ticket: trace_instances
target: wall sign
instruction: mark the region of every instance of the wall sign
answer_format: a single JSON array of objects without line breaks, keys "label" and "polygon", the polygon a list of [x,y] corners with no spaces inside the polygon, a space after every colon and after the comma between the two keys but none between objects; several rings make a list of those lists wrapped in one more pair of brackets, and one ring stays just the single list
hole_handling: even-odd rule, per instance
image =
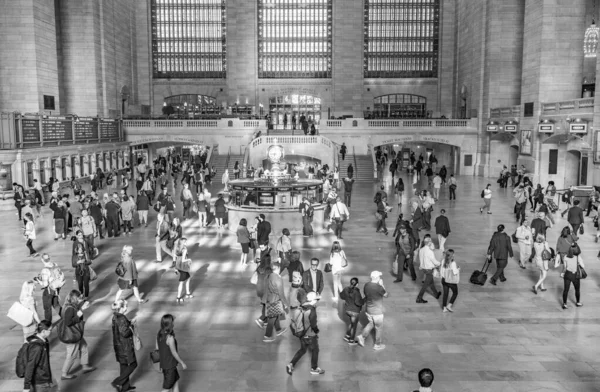
[{"label": "wall sign", "polygon": [[486,130],[489,132],[497,132],[499,129],[500,128],[496,125],[487,125]]},{"label": "wall sign", "polygon": [[504,129],[505,129],[506,132],[517,132],[517,126],[515,125],[505,125]]},{"label": "wall sign", "polygon": [[583,134],[587,133],[587,124],[583,123],[573,123],[569,124],[569,132],[572,133]]},{"label": "wall sign", "polygon": [[554,124],[550,123],[546,124],[546,123],[542,124],[539,124],[538,127],[538,131],[541,133],[554,133]]}]

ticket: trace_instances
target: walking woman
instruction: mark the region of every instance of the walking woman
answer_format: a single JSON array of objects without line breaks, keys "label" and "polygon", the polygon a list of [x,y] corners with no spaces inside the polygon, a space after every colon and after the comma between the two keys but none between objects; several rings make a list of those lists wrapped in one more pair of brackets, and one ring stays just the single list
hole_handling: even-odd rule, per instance
[{"label": "walking woman", "polygon": [[580,282],[581,278],[577,273],[578,266],[586,268],[580,255],[580,248],[575,244],[568,249],[569,250],[563,259],[564,265],[564,269],[560,276],[564,279],[563,298],[563,303],[562,308],[567,310],[567,300],[570,287],[572,282],[575,289],[576,306],[581,308],[582,304],[580,298]]},{"label": "walking woman", "polygon": [[122,250],[121,255],[121,261],[125,270],[124,276],[118,276],[117,285],[118,283],[118,290],[116,295],[115,302],[119,301],[123,291],[131,289],[133,290],[134,295],[140,304],[147,302],[147,299],[142,299],[139,292],[138,283],[138,273],[135,261],[132,258],[132,252],[133,248],[129,245],[125,245]]},{"label": "walking woman", "polygon": [[24,230],[24,236],[26,240],[26,245],[30,252],[29,257],[35,257],[39,255],[33,247],[33,240],[36,239],[36,234],[35,225],[33,221],[33,216],[29,211],[24,215],[26,223]]},{"label": "walking woman", "polygon": [[[454,249],[448,249],[444,255],[444,260],[440,268],[440,273],[442,277],[443,297],[442,306],[443,304],[443,312],[453,312],[453,306],[458,295],[458,286],[460,275],[460,271],[454,259]],[[452,296],[448,303],[448,298],[449,290],[452,290]]]},{"label": "walking woman", "polygon": [[214,206],[215,210],[215,217],[217,225],[219,229],[223,228],[223,218],[224,218],[227,211],[227,208],[225,202],[223,198],[223,194],[219,192],[218,197],[218,198],[215,202]]},{"label": "walking woman", "polygon": [[359,282],[357,277],[353,277],[350,282],[350,285],[340,292],[340,298],[345,301],[345,314],[349,317],[349,321],[344,339],[349,345],[354,346],[358,344],[355,338],[360,313],[365,300],[362,297],[360,290],[357,286]]},{"label": "walking woman", "polygon": [[571,232],[571,228],[569,226],[565,226],[562,230],[560,236],[557,241],[556,249],[557,257],[560,257],[561,263],[564,263],[564,257],[569,251],[572,245],[578,238]]},{"label": "walking woman", "polygon": [[34,281],[27,281],[23,283],[20,295],[19,301],[22,305],[33,313],[33,319],[32,324],[26,326],[22,326],[24,341],[27,341],[27,338],[36,332],[37,326],[40,322],[40,319],[37,310],[36,303],[34,295],[35,283]]},{"label": "walking woman", "polygon": [[333,300],[336,301],[338,300],[338,295],[343,289],[341,278],[343,269],[348,266],[348,262],[344,251],[343,251],[339,241],[334,241],[330,253],[330,260],[331,270],[333,281]]},{"label": "walking woman", "polygon": [[254,321],[261,328],[265,328],[267,320],[266,311],[266,304],[264,299],[266,290],[266,285],[267,277],[272,273],[271,258],[270,254],[261,252],[259,264],[255,272],[257,273],[256,293],[261,303],[261,316]]},{"label": "walking woman", "polygon": [[536,265],[540,271],[540,277],[537,283],[533,287],[533,291],[536,295],[539,287],[542,292],[547,290],[544,286],[544,282],[547,276],[547,272],[549,268],[548,264],[550,259],[550,257],[545,256],[551,252],[548,244],[545,238],[541,233],[536,236],[536,240],[533,246],[534,252],[535,252],[534,259]]},{"label": "walking woman", "polygon": [[280,321],[288,311],[289,305],[285,296],[283,286],[283,282],[280,273],[281,263],[277,262],[271,264],[272,273],[268,275],[265,281],[265,290],[263,298],[266,308],[267,324],[263,342],[271,342],[275,341],[275,336],[272,336],[274,327],[277,336],[281,336],[287,331],[287,327],[283,329],[280,325]]},{"label": "walking woman", "polygon": [[224,186],[224,191],[227,191],[228,189],[228,184],[230,179],[229,178],[229,174],[228,169],[225,169],[225,170],[222,176],[222,183]]},{"label": "walking woman", "polygon": [[376,217],[378,221],[378,224],[376,232],[382,232],[386,235],[388,235],[388,230],[385,221],[388,211],[392,209],[387,205],[387,197],[383,196],[377,206]]},{"label": "walking woman", "polygon": [[401,212],[402,200],[403,195],[404,191],[404,187],[403,178],[399,177],[397,182],[395,185],[395,190],[398,208],[399,213]]},{"label": "walking woman", "polygon": [[177,342],[174,331],[174,322],[175,318],[170,314],[164,314],[161,320],[161,327],[157,335],[156,344],[156,348],[159,352],[160,363],[160,367],[163,373],[163,379],[162,392],[179,392],[179,382],[180,377],[177,368],[180,364],[183,370],[187,369],[186,365],[179,356],[178,351]]},{"label": "walking woman", "polygon": [[53,198],[49,207],[53,210],[54,228],[55,233],[54,240],[57,241],[60,235],[63,240],[66,239],[65,230],[66,223],[65,218],[67,208],[62,200]]},{"label": "walking woman", "polygon": [[480,213],[482,214],[484,209],[487,209],[487,214],[492,214],[491,210],[492,192],[491,188],[491,184],[487,184],[486,188],[482,191],[482,196],[484,200],[484,204],[483,207],[480,207]]},{"label": "walking woman", "polygon": [[92,264],[88,246],[84,239],[83,233],[79,230],[76,233],[76,238],[73,244],[72,259],[72,267],[75,268],[75,277],[78,284],[79,291],[82,293],[84,300],[89,296],[89,284],[91,275],[90,266]]},{"label": "walking woman", "polygon": [[190,281],[191,261],[188,257],[188,253],[186,244],[188,239],[184,238],[180,238],[176,243],[174,248],[175,260],[175,266],[176,272],[179,276],[179,281],[177,297],[177,303],[184,302],[183,291],[184,284],[186,289],[186,293],[185,298],[189,299],[194,298],[190,291]]},{"label": "walking woman", "polygon": [[113,347],[115,352],[116,360],[120,367],[120,375],[110,383],[117,391],[122,392],[133,390],[135,387],[131,386],[129,378],[133,371],[137,368],[137,364],[133,339],[135,326],[135,320],[131,321],[125,316],[127,309],[127,300],[118,300],[112,304],[113,316],[112,321]]},{"label": "walking woman", "polygon": [[242,218],[237,229],[237,240],[240,244],[242,249],[241,257],[240,261],[242,266],[247,266],[247,258],[249,251],[250,245],[249,247],[250,241],[250,233],[247,227],[247,220],[244,218]]},{"label": "walking woman", "polygon": [[515,236],[518,240],[519,254],[519,264],[520,268],[524,269],[526,268],[524,262],[529,261],[532,251],[532,244],[533,238],[531,228],[529,225],[529,219],[525,218],[522,225],[517,228]]},{"label": "walking woman", "polygon": [[81,336],[78,341],[70,343],[66,343],[66,357],[62,369],[61,380],[68,380],[76,378],[76,375],[69,375],[69,372],[78,356],[84,373],[93,372],[96,368],[89,365],[88,345],[83,335],[83,311],[89,308],[90,304],[86,301],[81,293],[76,290],[72,290],[66,298],[63,308],[63,318],[64,328],[73,330],[77,329],[81,332]]}]

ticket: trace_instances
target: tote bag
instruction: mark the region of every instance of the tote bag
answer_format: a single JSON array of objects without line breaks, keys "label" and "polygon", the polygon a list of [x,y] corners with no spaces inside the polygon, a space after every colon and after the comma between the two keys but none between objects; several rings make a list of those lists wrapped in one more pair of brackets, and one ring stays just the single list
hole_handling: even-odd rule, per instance
[{"label": "tote bag", "polygon": [[7,316],[11,319],[19,324],[24,327],[26,327],[32,324],[34,320],[33,312],[27,308],[19,302],[15,302],[8,311]]}]

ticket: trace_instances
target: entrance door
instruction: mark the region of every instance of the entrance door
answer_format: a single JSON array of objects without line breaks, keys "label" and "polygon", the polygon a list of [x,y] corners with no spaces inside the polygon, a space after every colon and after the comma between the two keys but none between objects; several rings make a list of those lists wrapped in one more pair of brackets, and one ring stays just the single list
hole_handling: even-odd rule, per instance
[{"label": "entrance door", "polygon": [[582,154],[581,161],[580,170],[580,174],[579,185],[587,185],[588,164],[588,156]]},{"label": "entrance door", "polygon": [[33,162],[27,162],[27,173],[28,185],[29,187],[33,187],[33,181],[34,177],[33,172]]},{"label": "entrance door", "polygon": [[580,166],[581,164],[581,153],[578,151],[567,151],[566,155],[565,166],[564,187],[566,188],[572,185],[576,186],[579,185],[579,182],[581,174]]}]

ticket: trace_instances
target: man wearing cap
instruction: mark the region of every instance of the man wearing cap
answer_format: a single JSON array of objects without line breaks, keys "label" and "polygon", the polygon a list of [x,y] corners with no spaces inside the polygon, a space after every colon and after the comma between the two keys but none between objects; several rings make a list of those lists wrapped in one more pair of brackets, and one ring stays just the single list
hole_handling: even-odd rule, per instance
[{"label": "man wearing cap", "polygon": [[257,225],[257,240],[258,244],[259,244],[263,243],[268,244],[269,240],[269,236],[271,231],[271,226],[270,222],[266,221],[266,218],[264,214],[259,214],[259,222]]},{"label": "man wearing cap", "polygon": [[53,279],[53,275],[52,270],[56,268],[60,271],[56,263],[52,262],[48,254],[44,253],[41,258],[43,265],[44,266],[39,275],[35,280],[41,287],[43,291],[42,294],[42,300],[44,311],[44,319],[52,323],[52,308],[56,308],[60,317],[62,310],[59,301],[59,296],[60,288],[54,289],[50,286]]},{"label": "man wearing cap", "polygon": [[508,256],[513,257],[513,251],[510,237],[504,232],[505,226],[501,223],[497,228],[497,232],[493,234],[488,250],[487,257],[490,264],[493,257],[496,258],[497,268],[496,272],[490,280],[491,284],[495,285],[498,278],[501,282],[505,282],[504,269],[506,268],[508,260]]},{"label": "man wearing cap", "polygon": [[286,370],[289,375],[292,375],[294,368],[297,363],[310,347],[311,351],[311,368],[310,373],[314,375],[320,375],[326,373],[318,365],[319,346],[318,341],[318,337],[319,329],[317,323],[317,313],[315,307],[318,300],[318,295],[314,292],[310,292],[305,296],[299,292],[298,299],[301,303],[302,310],[307,315],[309,327],[306,327],[306,321],[303,323],[306,328],[304,336],[300,337],[301,347],[296,353],[290,363],[286,364]]},{"label": "man wearing cap", "polygon": [[363,291],[364,291],[366,307],[366,315],[368,320],[368,324],[364,328],[361,334],[357,336],[358,344],[364,348],[365,340],[370,334],[374,326],[375,329],[375,341],[374,350],[384,350],[386,346],[381,343],[382,339],[382,330],[384,317],[383,298],[387,298],[388,294],[383,286],[382,277],[382,272],[378,271],[373,271],[370,276],[371,277],[371,281],[365,284]]}]

